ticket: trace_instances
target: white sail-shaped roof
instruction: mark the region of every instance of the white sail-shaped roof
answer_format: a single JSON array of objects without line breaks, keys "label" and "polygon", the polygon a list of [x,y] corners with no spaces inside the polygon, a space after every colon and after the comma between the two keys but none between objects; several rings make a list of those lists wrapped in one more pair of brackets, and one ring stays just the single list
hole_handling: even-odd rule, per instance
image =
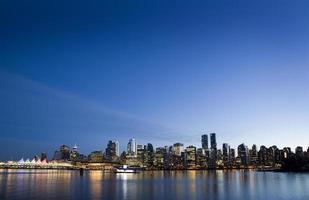
[{"label": "white sail-shaped roof", "polygon": [[24,163],[24,159],[22,158],[17,162],[20,163]]},{"label": "white sail-shaped roof", "polygon": [[45,158],[42,162],[42,164],[47,164],[47,162]]},{"label": "white sail-shaped roof", "polygon": [[41,160],[39,158],[36,162],[37,164],[41,164]]},{"label": "white sail-shaped roof", "polygon": [[25,163],[30,163],[30,159],[28,159],[30,158],[26,159]]},{"label": "white sail-shaped roof", "polygon": [[36,162],[34,157],[31,161],[32,164],[35,164]]}]

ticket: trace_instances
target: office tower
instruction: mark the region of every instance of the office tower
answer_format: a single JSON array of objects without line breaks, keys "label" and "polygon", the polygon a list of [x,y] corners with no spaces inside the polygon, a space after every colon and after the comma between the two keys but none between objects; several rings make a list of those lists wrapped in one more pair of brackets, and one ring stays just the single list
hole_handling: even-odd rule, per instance
[{"label": "office tower", "polygon": [[120,155],[119,142],[117,141],[115,141],[116,149],[116,156],[119,157],[120,157]]},{"label": "office tower", "polygon": [[70,160],[73,161],[77,161],[79,159],[80,155],[78,152],[78,148],[76,144],[73,146],[71,153],[70,151]]},{"label": "office tower", "polygon": [[197,161],[196,162],[198,166],[203,167],[201,168],[206,167],[207,162],[206,159],[206,151],[209,149],[199,148],[197,150],[197,159],[196,157]]},{"label": "office tower", "polygon": [[149,167],[153,167],[154,161],[154,152],[153,145],[150,143],[148,143],[146,147],[145,162],[146,166]]},{"label": "office tower", "polygon": [[284,147],[283,150],[283,158],[287,159],[290,158],[292,151],[291,153],[291,148],[287,147]]},{"label": "office tower", "polygon": [[195,168],[196,166],[196,147],[191,145],[189,146],[185,149],[185,156],[186,154],[185,159],[186,159],[185,166],[187,168]]},{"label": "office tower", "polygon": [[213,149],[217,150],[216,134],[217,133],[211,133],[210,135],[210,139],[211,149]]},{"label": "office tower", "polygon": [[208,136],[209,135],[205,134],[201,136],[201,140],[202,148],[204,149],[208,149]]},{"label": "office tower", "polygon": [[242,165],[247,166],[249,165],[249,153],[247,145],[246,147],[244,143],[243,143],[239,145],[238,148],[238,156],[240,159]]},{"label": "office tower", "polygon": [[210,157],[208,165],[209,168],[216,168],[217,164],[217,150],[216,135],[215,133],[211,133],[210,136],[210,148],[211,146],[210,153]]},{"label": "office tower", "polygon": [[78,152],[78,148],[76,144],[75,144],[72,150],[75,154],[76,153]]},{"label": "office tower", "polygon": [[156,150],[154,156],[154,166],[158,169],[164,169],[164,162],[167,151],[168,150],[164,147],[160,147],[156,148]]},{"label": "office tower", "polygon": [[278,150],[277,146],[274,145],[272,146],[269,148],[268,147],[267,154],[267,160],[269,161],[269,165],[273,165],[274,167],[275,163],[279,162],[280,156],[279,154],[278,156]]},{"label": "office tower", "polygon": [[230,148],[228,144],[227,143],[223,143],[222,151],[223,157],[223,162],[225,166],[229,166],[230,162]]},{"label": "office tower", "polygon": [[70,147],[67,146],[63,144],[63,145],[60,146],[60,155],[61,153],[60,157],[61,155],[61,160],[69,160],[70,158]]},{"label": "office tower", "polygon": [[103,157],[104,159],[103,152],[101,151],[94,151],[90,153],[88,157],[89,162],[100,163],[98,162],[103,162]]},{"label": "office tower", "polygon": [[181,156],[181,154],[184,150],[184,145],[181,143],[175,143],[173,146],[173,151],[175,155],[180,156]]},{"label": "office tower", "polygon": [[267,149],[263,144],[260,148],[259,153],[258,151],[258,156],[259,164],[264,165],[268,165]]},{"label": "office tower", "polygon": [[301,146],[297,146],[295,150],[295,154],[298,156],[303,156],[303,148]]},{"label": "office tower", "polygon": [[250,162],[250,164],[255,166],[258,165],[258,155],[257,148],[255,144],[254,143],[251,150],[249,150]]},{"label": "office tower", "polygon": [[234,165],[235,163],[235,149],[234,148],[230,148],[230,161],[231,165]]},{"label": "office tower", "polygon": [[41,161],[46,160],[47,160],[47,153],[43,152],[41,154]]},{"label": "office tower", "polygon": [[110,140],[107,145],[106,152],[105,150],[106,160],[111,161],[115,160],[116,158],[116,143]]},{"label": "office tower", "polygon": [[127,147],[127,154],[130,156],[134,156],[134,158],[137,154],[137,146],[136,142],[134,138],[133,138],[129,140]]}]

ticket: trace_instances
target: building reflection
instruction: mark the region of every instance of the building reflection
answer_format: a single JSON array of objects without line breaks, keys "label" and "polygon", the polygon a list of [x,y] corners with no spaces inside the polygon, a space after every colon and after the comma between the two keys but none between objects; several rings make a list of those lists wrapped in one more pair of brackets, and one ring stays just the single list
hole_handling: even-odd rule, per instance
[{"label": "building reflection", "polygon": [[104,173],[101,171],[91,171],[88,173],[89,179],[89,183],[91,198],[95,199],[99,199],[103,197],[102,192]]}]

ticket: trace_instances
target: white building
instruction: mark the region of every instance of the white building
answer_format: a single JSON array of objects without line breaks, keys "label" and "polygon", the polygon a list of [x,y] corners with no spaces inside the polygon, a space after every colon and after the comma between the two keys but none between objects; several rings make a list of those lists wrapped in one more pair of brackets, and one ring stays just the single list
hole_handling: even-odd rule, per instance
[{"label": "white building", "polygon": [[130,156],[137,156],[137,146],[136,142],[134,138],[133,138],[129,140],[127,147],[127,154]]}]

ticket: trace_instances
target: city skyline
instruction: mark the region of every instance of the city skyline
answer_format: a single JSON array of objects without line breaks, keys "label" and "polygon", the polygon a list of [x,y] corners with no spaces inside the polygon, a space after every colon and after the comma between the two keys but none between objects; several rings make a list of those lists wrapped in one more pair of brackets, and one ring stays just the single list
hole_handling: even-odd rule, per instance
[{"label": "city skyline", "polygon": [[[155,146],[149,141],[142,144],[137,142],[136,138],[131,138],[129,139],[125,149],[121,150],[119,147],[119,140],[108,140],[107,145],[100,149],[92,149],[92,151],[84,154],[86,152],[80,152],[76,143],[72,148],[63,143],[60,147],[60,151],[56,150],[54,151],[46,151],[39,153],[38,152],[29,157],[26,156],[28,162],[32,156],[32,160],[39,158],[46,161],[53,160],[70,159],[70,152],[77,153],[84,156],[86,155],[90,155],[95,152],[100,152],[104,155],[104,159],[109,160],[114,160],[113,156],[120,158],[124,152],[130,159],[130,157],[134,158],[139,156],[138,154],[139,148],[142,149],[147,148],[147,146],[151,145],[152,151],[156,152],[158,149],[162,148],[166,150],[172,147],[172,151],[178,156],[182,156],[182,152],[186,152],[186,148],[195,148],[195,151],[202,149],[209,152],[209,156],[217,159],[217,152],[221,152],[223,163],[226,158],[233,150],[234,157],[239,156],[239,148],[245,148],[249,155],[249,150],[255,151],[256,153],[262,150],[262,148],[277,148],[278,150],[289,149],[290,152],[296,154],[301,148],[301,152],[309,152],[309,146],[299,146],[299,145],[294,148],[289,146],[280,147],[275,144],[268,146],[263,144],[259,145],[255,144],[249,145],[243,142],[238,144],[234,146],[229,143],[222,141],[218,144],[223,144],[218,147],[217,138],[217,134],[213,132],[208,134],[202,134],[200,138],[200,145],[187,144],[178,142],[174,142],[171,144],[162,144]],[[58,155],[64,148],[67,153],[63,159],[61,155]],[[25,156],[20,156],[21,160],[23,161]],[[47,152],[52,152],[49,157]],[[7,161],[14,161],[14,159],[6,160]],[[207,139],[209,135],[210,140]],[[201,153],[205,155],[205,152]],[[211,153],[215,152],[215,154]]]},{"label": "city skyline", "polygon": [[121,151],[126,148],[128,138],[135,137],[141,144],[151,140],[154,146],[164,143],[173,143],[176,137],[178,142],[198,146],[200,134],[215,132],[219,135],[217,146],[221,148],[223,142],[228,141],[229,145],[235,146],[241,143],[271,146],[275,143],[279,147],[289,146],[294,149],[299,145],[307,147],[309,139],[309,97],[308,92],[309,78],[308,57],[309,45],[308,2],[268,1],[233,3],[228,1],[186,2],[169,2],[160,0],[147,2],[136,1],[119,4],[112,2],[95,0],[91,2],[80,3],[58,2],[1,2],[0,23],[0,111],[0,159],[5,160],[18,157],[23,154],[31,156],[33,152],[54,151],[60,143],[80,146],[82,152],[88,153],[93,149],[104,149],[107,141],[111,139],[118,139]]}]

